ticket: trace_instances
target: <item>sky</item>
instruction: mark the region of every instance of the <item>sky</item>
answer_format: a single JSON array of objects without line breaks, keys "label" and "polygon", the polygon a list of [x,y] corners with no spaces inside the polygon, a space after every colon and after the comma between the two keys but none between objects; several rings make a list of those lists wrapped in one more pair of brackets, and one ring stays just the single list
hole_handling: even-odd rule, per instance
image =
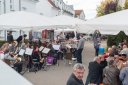
[{"label": "sky", "polygon": [[90,19],[95,18],[96,14],[96,9],[99,4],[100,6],[100,2],[104,0],[63,0],[66,4],[71,5],[75,6],[74,7],[74,9],[83,9],[85,14],[85,18],[88,19]]}]

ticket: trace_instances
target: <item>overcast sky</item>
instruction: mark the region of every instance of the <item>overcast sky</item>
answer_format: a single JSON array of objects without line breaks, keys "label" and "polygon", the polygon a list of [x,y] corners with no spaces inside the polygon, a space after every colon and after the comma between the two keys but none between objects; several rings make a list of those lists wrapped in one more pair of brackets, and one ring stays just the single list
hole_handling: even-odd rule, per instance
[{"label": "overcast sky", "polygon": [[104,1],[102,0],[63,0],[64,2],[70,5],[72,5],[70,4],[74,5],[74,9],[83,9],[85,13],[86,19],[91,19],[95,17],[96,15],[96,9],[98,5],[99,5],[101,1]]}]

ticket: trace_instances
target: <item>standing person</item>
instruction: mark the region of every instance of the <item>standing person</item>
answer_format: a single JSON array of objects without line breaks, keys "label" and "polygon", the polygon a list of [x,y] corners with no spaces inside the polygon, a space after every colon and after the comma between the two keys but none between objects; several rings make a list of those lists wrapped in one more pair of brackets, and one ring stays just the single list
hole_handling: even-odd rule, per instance
[{"label": "standing person", "polygon": [[95,56],[98,56],[99,49],[101,40],[101,35],[99,31],[100,30],[95,30],[94,34],[93,35],[93,39],[95,51]]},{"label": "standing person", "polygon": [[114,64],[114,60],[110,60],[108,63],[109,65],[108,66],[104,68],[103,73],[103,85],[122,85],[120,84],[119,75],[120,71],[119,70]]},{"label": "standing person", "polygon": [[73,68],[73,72],[69,78],[66,85],[84,85],[83,80],[82,80],[84,75],[85,69],[83,65],[83,64],[78,63],[76,64],[75,64]]},{"label": "standing person", "polygon": [[97,40],[99,38],[100,40],[101,36],[101,32],[100,34],[99,30],[95,30],[93,36],[93,40]]},{"label": "standing person", "polygon": [[85,85],[92,84],[94,84],[99,85],[101,81],[100,77],[101,79],[101,72],[102,66],[101,68],[100,61],[101,63],[100,57],[96,57],[95,56],[94,61],[90,62],[88,67],[89,71],[88,74]]},{"label": "standing person", "polygon": [[95,52],[95,56],[98,56],[99,54],[99,50],[100,44],[99,40],[95,40],[94,43]]},{"label": "standing person", "polygon": [[78,63],[82,63],[82,53],[84,46],[86,38],[85,40],[84,35],[81,35],[81,38],[78,43],[77,52],[77,61]]},{"label": "standing person", "polygon": [[59,42],[63,42],[65,38],[64,32],[61,32],[58,36]]},{"label": "standing person", "polygon": [[119,77],[122,82],[122,85],[127,85],[128,83],[128,67],[127,66],[122,69],[121,70]]},{"label": "standing person", "polygon": [[29,43],[32,44],[33,37],[32,32],[31,30],[29,33]]},{"label": "standing person", "polygon": [[23,43],[25,39],[27,36],[26,34],[19,36],[16,40],[18,43],[19,46],[19,43]]},{"label": "standing person", "polygon": [[13,42],[13,38],[12,31],[9,31],[7,35],[7,42],[11,44]]}]

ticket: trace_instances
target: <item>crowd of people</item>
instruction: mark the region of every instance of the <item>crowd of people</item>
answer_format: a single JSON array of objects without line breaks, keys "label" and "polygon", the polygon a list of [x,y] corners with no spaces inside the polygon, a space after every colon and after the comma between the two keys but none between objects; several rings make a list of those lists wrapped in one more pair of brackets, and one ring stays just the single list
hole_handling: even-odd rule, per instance
[{"label": "crowd of people", "polygon": [[[39,63],[36,66],[38,67],[38,71],[42,66],[47,56],[48,61],[49,63],[51,58],[52,60],[52,64],[56,64],[58,59],[62,59],[66,58],[65,56],[69,57],[66,59],[72,60],[72,57],[75,57],[77,60],[77,64],[75,64],[73,68],[73,72],[69,78],[67,82],[67,85],[111,85],[127,85],[128,81],[128,49],[126,40],[125,40],[117,46],[113,45],[112,47],[109,47],[105,53],[101,55],[99,53],[99,49],[101,41],[100,37],[101,37],[100,31],[96,30],[93,35],[93,39],[95,51],[95,56],[96,56],[93,61],[89,62],[88,70],[88,74],[85,82],[82,81],[85,71],[84,65],[82,63],[82,51],[83,51],[86,40],[86,39],[83,34],[80,35],[80,39],[74,42],[77,42],[77,44],[75,48],[73,48],[70,45],[73,39],[72,37],[71,40],[68,36],[68,35],[64,37],[63,33],[61,31],[60,35],[57,36],[57,40],[55,41],[47,41],[41,42],[40,40],[37,42],[33,42],[31,38],[30,42],[28,39],[27,43],[25,38],[28,36],[25,34],[20,36],[15,40],[13,39],[12,32],[9,32],[7,38],[7,42],[1,46],[0,51],[0,58],[9,65],[17,68],[19,73],[22,71],[22,58],[27,61],[27,67],[25,68],[31,69],[35,60]],[[20,50],[22,49],[26,50],[26,48],[34,49],[33,50],[31,55],[19,55]],[[50,50],[47,55],[46,53],[45,55],[39,50],[41,46],[51,49]],[[54,44],[59,45],[61,45],[60,46],[59,50],[54,49],[53,46]],[[64,43],[66,42],[65,46],[62,45],[62,43]],[[70,53],[67,52],[70,51]],[[71,54],[73,55],[68,55]]]},{"label": "crowd of people", "polygon": [[[5,62],[12,67],[16,67],[17,68],[19,73],[22,71],[23,63],[22,61],[25,60],[26,63],[27,61],[27,67],[30,70],[33,66],[34,61],[35,63],[35,59],[37,63],[38,62],[36,66],[38,67],[38,70],[41,69],[44,62],[52,64],[57,64],[57,60],[61,59],[61,60],[65,59],[69,61],[68,65],[69,64],[72,64],[72,58],[74,58],[75,57],[78,63],[82,63],[82,51],[84,47],[85,38],[84,40],[83,35],[81,35],[81,40],[80,38],[77,48],[77,43],[78,41],[74,41],[74,34],[72,32],[68,34],[65,35],[64,36],[62,31],[58,36],[57,40],[53,41],[43,41],[45,40],[32,41],[35,39],[31,39],[27,40],[26,38],[27,36],[26,34],[22,35],[21,35],[16,39],[14,40],[13,38],[12,31],[9,31],[7,37],[7,42],[2,45],[0,49],[0,58]],[[26,51],[28,48],[31,49],[32,49],[32,54],[30,55],[23,53],[23,55],[20,55],[20,51],[22,50]],[[43,53],[41,50],[38,50],[42,47],[50,49],[51,50],[47,53]],[[60,46],[58,50],[57,50],[52,46],[54,45],[58,45]],[[75,46],[70,45],[72,44],[75,44]],[[64,46],[63,44],[64,42]],[[68,36],[70,37],[67,37]]]},{"label": "crowd of people", "polygon": [[[93,61],[89,62],[88,68],[88,72],[87,77],[85,83],[85,84],[84,83],[82,79],[84,74],[85,69],[83,66],[81,70],[81,68],[80,63],[76,64],[79,68],[76,68],[78,69],[74,71],[74,70],[73,68],[73,73],[70,77],[67,82],[67,85],[122,85],[128,85],[128,80],[127,82],[128,78],[128,49],[126,40],[125,40],[118,45],[120,46],[117,46],[113,45],[113,46],[108,48],[107,51],[103,52],[105,53],[101,55],[102,54],[96,53],[96,54]],[[78,76],[78,75],[82,77],[80,79]],[[95,42],[93,43],[95,44]],[[95,45],[93,46],[95,47]],[[74,67],[76,67],[75,65]],[[74,76],[75,74],[75,78]],[[77,73],[74,73],[75,72]],[[79,84],[78,83],[79,81]]]}]

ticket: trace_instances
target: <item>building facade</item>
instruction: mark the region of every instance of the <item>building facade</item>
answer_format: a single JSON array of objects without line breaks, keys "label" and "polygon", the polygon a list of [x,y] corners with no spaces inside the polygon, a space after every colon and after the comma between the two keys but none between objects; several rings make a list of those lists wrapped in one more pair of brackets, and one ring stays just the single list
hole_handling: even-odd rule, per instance
[{"label": "building facade", "polygon": [[85,20],[85,15],[83,10],[75,10],[75,17],[80,19]]},{"label": "building facade", "polygon": [[72,5],[67,5],[62,1],[64,0],[41,0],[39,1],[41,2],[37,3],[37,7],[36,8],[38,13],[43,15],[53,17],[53,16],[57,16],[63,14],[71,16],[74,16],[74,10]]},{"label": "building facade", "polygon": [[[0,0],[0,15],[3,14],[16,11],[25,11],[32,12],[36,12],[36,3],[40,1],[38,0]],[[6,37],[5,36],[7,35],[7,31],[6,30],[4,31],[1,30],[0,33],[0,40],[6,40]],[[15,40],[18,36],[20,34],[17,32],[13,32],[13,36]]]},{"label": "building facade", "polygon": [[15,11],[23,11],[36,12],[36,3],[40,1],[38,0],[0,0],[0,14],[3,14]]},{"label": "building facade", "polygon": [[[63,2],[63,0],[0,0],[0,15],[3,14],[16,11],[25,11],[37,13],[41,15],[47,16],[50,17],[58,16],[64,14],[62,15],[66,15],[70,16],[75,17],[75,12],[73,6],[74,5],[68,5]],[[84,18],[85,20],[84,13],[85,12],[81,12],[78,16],[77,14],[77,18],[83,19]],[[1,38],[5,37],[6,33],[7,35],[7,30],[6,32],[2,31],[0,31],[0,38],[3,37]],[[14,40],[15,39],[19,36],[14,36]]]}]

